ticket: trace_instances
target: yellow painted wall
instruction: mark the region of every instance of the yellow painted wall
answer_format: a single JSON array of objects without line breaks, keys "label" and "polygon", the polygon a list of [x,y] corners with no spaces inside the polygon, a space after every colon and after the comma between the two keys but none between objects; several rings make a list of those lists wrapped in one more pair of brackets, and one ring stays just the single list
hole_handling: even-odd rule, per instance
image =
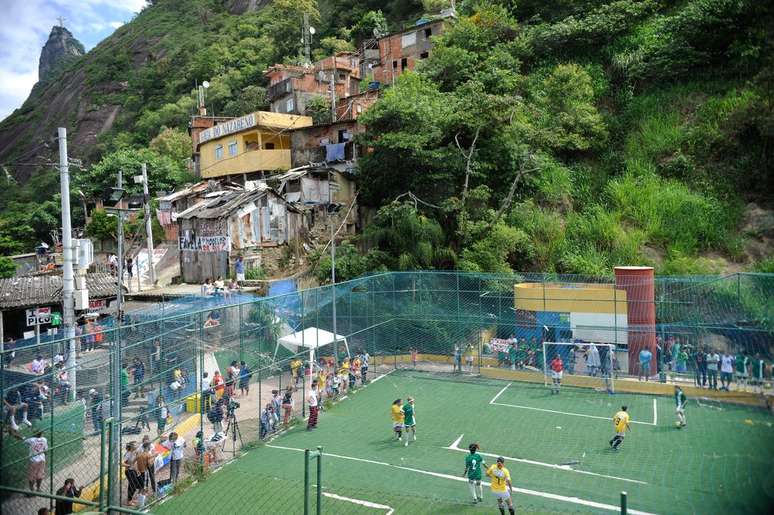
[{"label": "yellow painted wall", "polygon": [[[313,120],[309,117],[266,112],[255,112],[257,125],[236,133],[225,135],[202,143],[199,147],[201,174],[203,178],[209,178],[260,171],[289,170],[291,165],[291,139],[287,130],[311,126]],[[237,143],[237,156],[229,156],[229,145],[232,141]],[[223,146],[222,159],[216,159],[215,152],[217,146]],[[257,143],[258,149],[247,150],[248,143]],[[274,150],[266,150],[266,143],[274,144]]]},{"label": "yellow painted wall", "polygon": [[627,298],[625,290],[617,289],[611,284],[576,284],[571,288],[549,283],[523,283],[514,285],[514,303],[516,309],[534,311],[544,311],[566,313],[570,312],[627,314]]}]

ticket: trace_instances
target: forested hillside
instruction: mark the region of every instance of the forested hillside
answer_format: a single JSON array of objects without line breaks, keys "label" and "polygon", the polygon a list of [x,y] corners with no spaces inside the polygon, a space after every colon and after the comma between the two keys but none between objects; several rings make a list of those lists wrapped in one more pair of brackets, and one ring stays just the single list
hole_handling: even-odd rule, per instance
[{"label": "forested hillside", "polygon": [[[608,274],[616,264],[651,263],[662,273],[699,273],[772,268],[772,144],[774,140],[774,68],[772,46],[773,4],[751,0],[616,1],[594,0],[457,0],[458,17],[417,72],[404,74],[362,118],[368,129],[361,142],[369,151],[360,161],[360,202],[375,214],[359,240],[342,246],[337,266],[340,279],[377,269],[455,268],[497,272],[529,270]],[[374,30],[393,30],[448,5],[444,0],[278,0],[256,3],[256,11],[245,11],[246,2],[222,0],[158,0],[86,55],[70,63],[0,126],[0,160],[8,173],[0,177],[0,255],[27,250],[58,225],[57,177],[52,168],[38,165],[54,155],[44,145],[59,123],[67,125],[76,142],[70,152],[87,162],[74,181],[87,197],[113,181],[115,171],[148,161],[155,189],[164,190],[189,180],[185,164],[190,143],[185,129],[195,106],[194,84],[208,79],[207,103],[212,115],[237,115],[265,107],[265,70],[270,64],[298,60],[301,16],[306,11],[318,30],[313,52],[318,57],[354,47]],[[90,117],[100,119],[99,130],[86,129]]]}]

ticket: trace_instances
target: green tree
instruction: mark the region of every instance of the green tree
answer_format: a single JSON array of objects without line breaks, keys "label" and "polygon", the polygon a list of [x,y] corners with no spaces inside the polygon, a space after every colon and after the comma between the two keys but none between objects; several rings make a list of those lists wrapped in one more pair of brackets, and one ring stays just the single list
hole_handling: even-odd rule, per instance
[{"label": "green tree", "polygon": [[150,141],[149,148],[159,156],[170,158],[174,162],[185,166],[190,159],[192,152],[192,141],[188,133],[180,129],[174,128],[163,127],[159,134]]},{"label": "green tree", "polygon": [[91,219],[86,228],[86,235],[97,240],[113,240],[116,238],[117,224],[117,218],[114,216],[109,216],[104,209],[94,209],[91,214]]},{"label": "green tree", "polygon": [[315,95],[308,99],[306,105],[306,114],[312,117],[314,125],[330,123],[332,119],[331,106],[330,102],[327,97],[320,95]]},{"label": "green tree", "polygon": [[0,256],[0,279],[9,278],[14,276],[16,272],[16,267],[15,263],[11,258],[4,256]]},{"label": "green tree", "polygon": [[132,150],[128,149],[121,149],[106,155],[97,163],[88,168],[85,172],[77,176],[77,184],[88,197],[100,197],[109,187],[115,187],[118,171],[122,170],[124,177],[124,188],[128,193],[133,194],[141,193],[142,186],[133,182],[130,177],[140,174],[142,164],[147,163],[150,192],[169,191],[180,185],[190,181],[192,177],[184,165],[167,156],[162,156],[149,149]]},{"label": "green tree", "polygon": [[441,268],[454,268],[457,260],[456,254],[445,244],[444,232],[438,222],[422,214],[410,203],[392,202],[379,209],[372,223],[368,225],[364,232],[363,237],[368,244],[379,251],[369,253],[373,263],[378,263],[391,270],[415,270]]},{"label": "green tree", "polygon": [[563,64],[555,67],[546,78],[532,88],[531,94],[540,110],[537,121],[540,128],[538,138],[540,143],[549,148],[560,151],[583,151],[603,146],[607,138],[607,130],[603,120],[594,104],[594,92],[591,77],[581,66],[574,64]]}]

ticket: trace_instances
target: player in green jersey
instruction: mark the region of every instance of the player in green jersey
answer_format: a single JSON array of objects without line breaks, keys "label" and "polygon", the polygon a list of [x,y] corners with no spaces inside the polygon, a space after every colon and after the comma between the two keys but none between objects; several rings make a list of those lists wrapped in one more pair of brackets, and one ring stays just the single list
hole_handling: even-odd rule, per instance
[{"label": "player in green jersey", "polygon": [[680,386],[675,386],[675,390],[674,395],[676,405],[677,427],[681,428],[686,426],[685,408],[687,400],[687,398]]},{"label": "player in green jersey", "polygon": [[465,459],[465,470],[462,476],[467,476],[470,490],[474,504],[478,502],[483,502],[482,474],[481,470],[482,464],[486,469],[486,464],[481,456],[478,452],[479,447],[477,443],[473,443],[469,445],[469,454]]},{"label": "player in green jersey", "polygon": [[405,437],[405,446],[409,446],[409,432],[412,432],[413,440],[416,441],[416,423],[414,401],[413,397],[408,397],[406,402],[403,406]]}]

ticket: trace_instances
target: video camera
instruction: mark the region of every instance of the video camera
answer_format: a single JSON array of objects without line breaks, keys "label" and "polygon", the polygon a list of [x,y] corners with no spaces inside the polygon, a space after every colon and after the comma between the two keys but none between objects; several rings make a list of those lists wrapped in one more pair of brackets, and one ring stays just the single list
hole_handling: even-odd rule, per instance
[{"label": "video camera", "polygon": [[241,404],[235,401],[231,398],[227,396],[223,398],[227,413],[228,418],[234,415],[235,410],[240,408]]}]

